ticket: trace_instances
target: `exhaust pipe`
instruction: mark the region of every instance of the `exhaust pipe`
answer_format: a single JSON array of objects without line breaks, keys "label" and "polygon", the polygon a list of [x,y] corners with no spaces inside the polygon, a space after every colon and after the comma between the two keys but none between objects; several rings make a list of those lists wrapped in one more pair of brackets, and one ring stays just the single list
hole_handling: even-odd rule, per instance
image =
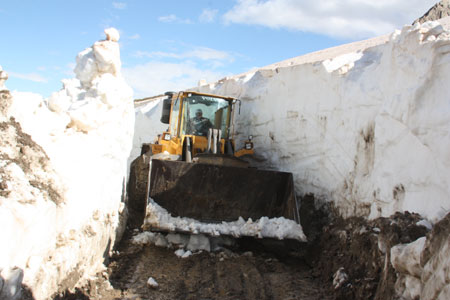
[{"label": "exhaust pipe", "polygon": [[213,129],[213,154],[216,154],[217,152],[217,137],[218,131],[217,129]]},{"label": "exhaust pipe", "polygon": [[213,129],[213,141],[212,139],[213,145],[213,153],[216,154],[217,154],[217,145],[220,141],[220,135],[222,131],[222,130],[217,129]]},{"label": "exhaust pipe", "polygon": [[186,139],[186,161],[187,163],[191,163],[192,161],[192,155],[191,144],[191,140],[188,136]]},{"label": "exhaust pipe", "polygon": [[210,128],[209,127],[208,134],[208,138],[207,153],[211,153],[211,147],[212,131],[214,129]]},{"label": "exhaust pipe", "polygon": [[220,154],[222,148],[221,145],[222,147],[221,142],[221,138],[222,132],[219,128],[218,132],[217,145],[217,147]]}]

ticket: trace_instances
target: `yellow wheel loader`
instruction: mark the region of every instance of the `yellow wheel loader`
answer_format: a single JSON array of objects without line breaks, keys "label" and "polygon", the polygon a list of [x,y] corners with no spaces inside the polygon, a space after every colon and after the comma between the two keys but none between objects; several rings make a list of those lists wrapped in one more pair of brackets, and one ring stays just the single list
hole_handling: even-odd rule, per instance
[{"label": "yellow wheel loader", "polygon": [[[136,227],[142,224],[146,205],[149,198],[165,209],[174,217],[187,217],[208,223],[219,223],[225,221],[234,221],[241,217],[245,219],[251,218],[256,220],[264,216],[271,217],[283,217],[299,222],[297,205],[294,190],[292,173],[262,170],[251,167],[242,157],[254,154],[252,136],[244,144],[242,149],[238,149],[234,137],[234,114],[240,107],[240,100],[232,98],[193,92],[179,92],[166,94],[167,99],[163,100],[161,122],[169,125],[167,131],[160,134],[155,142],[143,145],[141,156],[132,163],[129,184],[129,202],[131,223]],[[149,158],[151,158],[151,167],[149,168]]]}]

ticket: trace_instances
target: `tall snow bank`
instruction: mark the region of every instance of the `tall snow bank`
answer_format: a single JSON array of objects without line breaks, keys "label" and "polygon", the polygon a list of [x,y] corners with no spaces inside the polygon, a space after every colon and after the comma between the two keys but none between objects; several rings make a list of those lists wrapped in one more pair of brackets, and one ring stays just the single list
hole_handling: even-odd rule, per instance
[{"label": "tall snow bank", "polygon": [[132,150],[128,161],[128,165],[139,156],[141,155],[141,150],[142,144],[154,142],[158,134],[162,134],[167,129],[168,125],[160,122],[160,118],[161,116],[163,99],[167,97],[162,96],[161,97],[157,97],[147,100],[143,99],[135,102],[135,124]]},{"label": "tall snow bank", "polygon": [[[134,117],[132,92],[120,74],[119,37],[116,29],[106,29],[107,39],[96,43],[78,54],[75,70],[76,79],[63,80],[63,89],[46,99],[34,94],[16,92],[12,93],[12,102],[4,106],[2,120],[9,129],[1,133],[12,142],[2,144],[0,162],[7,175],[1,178],[2,192],[0,196],[0,239],[7,242],[0,245],[0,269],[7,270],[21,269],[24,273],[24,282],[32,291],[35,299],[46,299],[56,292],[72,287],[103,268],[103,263],[119,232],[120,214],[123,210],[123,197],[128,157],[130,152],[133,133]],[[31,135],[29,147],[21,136]],[[28,168],[22,161],[37,161]],[[48,190],[43,185],[45,176],[53,180],[47,180]],[[46,192],[54,189],[57,193]]]},{"label": "tall snow bank", "polygon": [[437,22],[428,22],[422,25],[406,26],[375,46],[372,41],[365,50],[352,51],[351,45],[345,46],[338,57],[328,58],[326,51],[315,56],[316,60],[305,63],[262,69],[258,71],[224,79],[195,89],[202,92],[236,97],[243,100],[241,113],[236,120],[238,142],[253,134],[256,153],[266,160],[263,166],[293,172],[297,194],[313,193],[316,197],[334,202],[344,216],[358,215],[373,218],[390,215],[397,211],[409,211],[416,212],[434,221],[442,217],[450,208],[450,116],[449,96],[450,90],[450,32]]}]

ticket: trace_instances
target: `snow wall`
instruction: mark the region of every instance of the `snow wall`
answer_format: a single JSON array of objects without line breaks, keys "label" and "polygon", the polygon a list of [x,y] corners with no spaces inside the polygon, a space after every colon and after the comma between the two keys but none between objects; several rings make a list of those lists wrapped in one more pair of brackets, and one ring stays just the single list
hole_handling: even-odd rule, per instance
[{"label": "snow wall", "polygon": [[17,298],[22,276],[24,285],[30,289],[35,299],[47,299],[53,294],[75,286],[102,270],[104,258],[108,256],[117,237],[121,232],[121,220],[124,209],[123,197],[126,182],[127,160],[131,150],[134,120],[134,112],[131,89],[122,78],[117,29],[105,29],[107,39],[96,43],[78,54],[75,70],[76,79],[63,80],[64,88],[47,99],[35,94],[15,92],[10,94],[3,86],[6,74],[0,70],[2,97],[0,121],[2,128],[0,164],[2,168],[0,174],[0,281],[0,298]]},{"label": "snow wall", "polygon": [[135,102],[135,120],[133,141],[132,150],[128,162],[128,166],[130,166],[134,159],[141,155],[141,150],[142,144],[147,143],[154,142],[159,134],[162,134],[168,127],[168,125],[160,122],[162,110],[162,100],[166,98],[164,95],[160,97],[155,97],[148,100],[144,100]]},{"label": "snow wall", "polygon": [[242,100],[241,113],[236,119],[237,140],[243,141],[250,133],[254,136],[255,152],[266,161],[261,166],[293,172],[297,194],[313,193],[317,198],[333,202],[343,216],[363,216],[371,218],[390,215],[397,211],[417,212],[432,221],[442,218],[450,208],[450,47],[449,18],[436,22],[429,22],[422,25],[406,26],[400,31],[395,31],[392,35],[329,49],[266,67],[253,72],[231,77],[192,89],[202,92],[235,97]]}]

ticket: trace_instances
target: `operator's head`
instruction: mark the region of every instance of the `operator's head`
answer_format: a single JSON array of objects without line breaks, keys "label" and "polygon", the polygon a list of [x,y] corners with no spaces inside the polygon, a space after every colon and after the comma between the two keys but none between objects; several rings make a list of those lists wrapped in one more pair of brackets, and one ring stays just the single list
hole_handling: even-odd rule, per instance
[{"label": "operator's head", "polygon": [[201,109],[197,109],[196,112],[196,117],[202,117],[202,110]]}]

